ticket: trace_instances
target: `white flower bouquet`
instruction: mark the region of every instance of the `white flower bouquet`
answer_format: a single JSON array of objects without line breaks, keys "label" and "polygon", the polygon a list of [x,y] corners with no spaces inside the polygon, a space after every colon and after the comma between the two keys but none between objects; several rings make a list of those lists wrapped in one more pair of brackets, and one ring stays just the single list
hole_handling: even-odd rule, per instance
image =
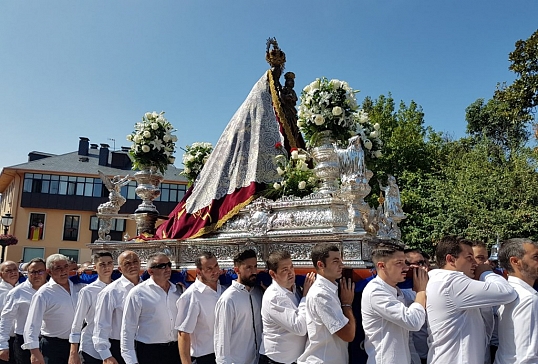
[{"label": "white flower bouquet", "polygon": [[297,125],[311,146],[315,143],[320,132],[327,130],[332,131],[333,136],[339,143],[346,143],[348,139],[352,136],[357,124],[357,113],[359,109],[354,95],[360,91],[351,89],[347,82],[335,79],[329,80],[326,77],[315,80],[304,88],[301,94]]},{"label": "white flower bouquet", "polygon": [[360,135],[366,158],[379,158],[383,156],[381,150],[383,144],[380,138],[381,128],[379,123],[372,124],[366,112],[360,109],[355,115],[356,121],[356,129],[351,133],[354,135]]},{"label": "white flower bouquet", "polygon": [[142,121],[135,124],[134,132],[126,136],[127,140],[133,143],[129,152],[129,155],[133,163],[133,169],[141,170],[150,166],[155,166],[161,173],[165,172],[169,164],[173,164],[175,160],[173,156],[175,149],[176,136],[171,133],[176,130],[167,120],[164,116],[164,111],[159,113],[155,112],[148,112],[144,114]]},{"label": "white flower bouquet", "polygon": [[186,177],[189,182],[189,186],[193,184],[199,174],[204,166],[213,150],[213,147],[211,143],[203,142],[196,142],[191,145],[187,145],[183,157],[184,170],[179,174]]},{"label": "white flower bouquet", "polygon": [[318,185],[318,181],[314,174],[313,170],[309,168],[309,164],[310,158],[303,149],[292,148],[290,157],[288,158],[286,153],[283,148],[281,143],[277,143],[275,147],[282,153],[276,157],[277,173],[281,176],[281,180],[268,187],[265,192],[265,196],[271,198],[278,198],[284,196],[293,196],[302,197],[307,196],[314,192]]}]

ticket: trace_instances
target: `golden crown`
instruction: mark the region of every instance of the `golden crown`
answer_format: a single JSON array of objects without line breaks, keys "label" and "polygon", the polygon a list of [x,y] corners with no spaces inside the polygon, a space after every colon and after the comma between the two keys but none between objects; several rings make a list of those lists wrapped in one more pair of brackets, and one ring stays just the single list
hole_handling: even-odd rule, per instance
[{"label": "golden crown", "polygon": [[[286,57],[284,52],[279,48],[277,40],[273,37],[274,38],[268,38],[266,45],[266,60],[272,67],[277,66],[283,66],[286,61]],[[271,50],[271,44],[274,47]]]}]

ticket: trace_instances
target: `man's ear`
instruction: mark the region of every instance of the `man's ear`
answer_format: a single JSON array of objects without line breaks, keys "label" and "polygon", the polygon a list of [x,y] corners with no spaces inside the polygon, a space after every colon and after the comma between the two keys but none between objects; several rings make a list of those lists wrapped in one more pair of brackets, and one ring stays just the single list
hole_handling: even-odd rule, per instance
[{"label": "man's ear", "polygon": [[516,270],[516,266],[518,271],[520,268],[520,259],[519,259],[516,257],[510,257],[509,260],[509,262],[513,269]]},{"label": "man's ear", "polygon": [[385,262],[382,261],[378,261],[376,264],[376,270],[378,270],[379,271],[384,269],[385,267]]},{"label": "man's ear", "polygon": [[325,268],[325,264],[320,260],[321,261],[317,261],[316,264],[316,269],[321,270],[319,269],[323,269]]},{"label": "man's ear", "polygon": [[268,272],[272,279],[274,280],[275,278],[276,273],[272,270],[268,270]]},{"label": "man's ear", "polygon": [[234,266],[234,268],[233,268],[235,273],[239,273],[239,267],[238,266]]},{"label": "man's ear", "polygon": [[450,254],[447,254],[445,257],[445,259],[446,263],[452,265],[452,266],[455,265],[456,258]]}]

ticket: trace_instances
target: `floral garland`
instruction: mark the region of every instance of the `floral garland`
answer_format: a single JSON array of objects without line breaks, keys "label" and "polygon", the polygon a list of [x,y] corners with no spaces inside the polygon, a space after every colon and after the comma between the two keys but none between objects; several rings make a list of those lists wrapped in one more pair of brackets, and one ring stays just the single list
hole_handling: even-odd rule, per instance
[{"label": "floral garland", "polygon": [[1,236],[0,234],[0,244],[4,246],[15,245],[18,243],[18,239],[13,235],[9,234],[4,235],[3,233]]},{"label": "floral garland", "polygon": [[213,147],[211,143],[203,142],[196,142],[191,145],[187,145],[183,157],[184,170],[179,174],[186,177],[189,182],[189,186],[193,184],[199,174],[204,166],[213,150]]},{"label": "floral garland", "polygon": [[277,166],[277,172],[282,179],[266,189],[264,193],[266,197],[275,199],[285,196],[293,196],[302,197],[307,196],[314,192],[317,188],[318,181],[314,174],[313,170],[309,168],[309,157],[303,149],[292,148],[290,157],[289,159],[281,143],[277,143],[275,147],[280,153],[275,158]]},{"label": "floral garland", "polygon": [[144,114],[142,121],[135,124],[134,132],[127,136],[127,140],[133,142],[130,150],[129,155],[133,163],[133,169],[137,169],[141,170],[150,166],[154,166],[158,168],[161,173],[165,172],[169,164],[173,164],[176,159],[172,156],[175,151],[175,144],[177,137],[171,133],[176,130],[167,120],[164,116],[164,112],[158,113],[154,112],[148,112]]},{"label": "floral garland", "polygon": [[358,110],[358,104],[354,95],[360,91],[351,89],[347,82],[335,79],[329,80],[324,77],[314,81],[303,89],[301,96],[297,123],[310,145],[314,144],[320,132],[330,130],[337,141],[344,143],[351,137],[357,122],[356,114]]}]

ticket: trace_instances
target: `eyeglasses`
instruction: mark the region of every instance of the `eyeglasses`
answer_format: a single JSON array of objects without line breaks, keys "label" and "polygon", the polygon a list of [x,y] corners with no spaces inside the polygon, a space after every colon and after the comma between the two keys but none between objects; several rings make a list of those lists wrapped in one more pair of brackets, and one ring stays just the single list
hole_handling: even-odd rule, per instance
[{"label": "eyeglasses", "polygon": [[28,271],[28,274],[33,275],[40,275],[40,276],[44,274],[45,274],[46,271],[44,270],[40,270],[36,271]]},{"label": "eyeglasses", "polygon": [[163,263],[154,265],[149,267],[151,269],[161,269],[170,268],[172,267],[172,263],[170,262],[166,262],[168,263]]},{"label": "eyeglasses", "polygon": [[424,260],[419,260],[421,261],[414,262],[412,263],[408,261],[405,261],[405,264],[409,266],[414,265],[416,265],[421,266],[421,267],[426,265],[426,261]]}]

